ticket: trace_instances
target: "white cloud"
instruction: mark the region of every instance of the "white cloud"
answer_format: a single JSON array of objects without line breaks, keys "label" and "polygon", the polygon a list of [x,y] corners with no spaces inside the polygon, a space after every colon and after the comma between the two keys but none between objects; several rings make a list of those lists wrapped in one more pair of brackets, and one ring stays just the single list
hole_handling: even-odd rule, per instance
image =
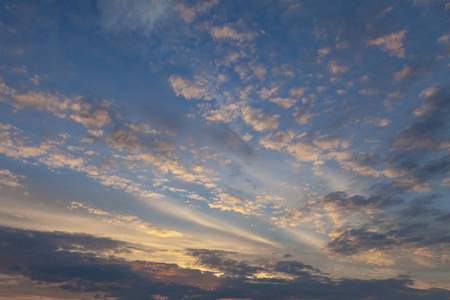
[{"label": "white cloud", "polygon": [[450,34],[448,33],[445,34],[438,39],[438,42],[446,43],[450,42]]},{"label": "white cloud", "polygon": [[96,107],[91,103],[84,101],[81,96],[75,96],[67,97],[57,92],[53,93],[41,91],[36,92],[32,91],[22,94],[12,89],[1,83],[0,87],[1,101],[7,102],[17,109],[22,109],[30,107],[40,111],[48,111],[60,118],[69,118],[76,122],[83,124],[86,127],[102,127],[110,123],[111,119],[109,109],[111,105],[111,101],[102,100],[100,107]]},{"label": "white cloud", "polygon": [[175,11],[177,11],[182,17],[185,21],[189,23],[193,21],[199,14],[209,11],[212,7],[218,4],[220,0],[212,0],[210,1],[196,1],[191,6],[187,3],[180,3],[174,6]]},{"label": "white cloud", "polygon": [[261,98],[265,100],[269,98],[275,94],[279,91],[279,87],[275,87],[270,89],[270,90],[265,87],[263,87],[258,93],[260,97]]},{"label": "white cloud", "polygon": [[278,119],[281,117],[277,114],[271,116],[267,115],[262,109],[253,108],[249,107],[242,107],[242,115],[243,119],[247,124],[252,126],[256,131],[262,131],[274,129],[277,129],[279,125]]},{"label": "white cloud", "polygon": [[320,49],[319,48],[318,53],[320,57],[324,57],[329,54],[330,50],[330,48],[329,47],[325,47]]},{"label": "white cloud", "polygon": [[177,96],[181,94],[183,96],[187,99],[197,99],[212,100],[212,99],[206,88],[198,81],[191,81],[177,75],[172,75],[169,77],[169,81],[173,89]]},{"label": "white cloud", "polygon": [[412,75],[413,73],[413,69],[409,66],[405,66],[404,68],[394,74],[394,79],[397,80],[401,80],[406,78]]},{"label": "white cloud", "polygon": [[35,75],[31,78],[29,79],[33,84],[37,86],[38,84],[39,86],[40,80],[39,82],[40,76],[36,74],[37,75]]},{"label": "white cloud", "polygon": [[281,98],[277,97],[279,98],[273,98],[268,101],[270,101],[279,105],[284,108],[289,108],[296,104],[298,100],[297,99],[287,98]]},{"label": "white cloud", "polygon": [[139,132],[146,133],[150,132],[150,126],[147,124],[136,122],[132,123],[127,124],[127,128],[128,127],[135,132]]},{"label": "white cloud", "polygon": [[419,117],[425,114],[430,111],[438,109],[439,107],[436,102],[429,102],[422,105],[422,106],[414,110],[413,113],[416,117]]},{"label": "white cloud", "polygon": [[319,160],[319,159],[321,152],[317,147],[308,143],[302,142],[296,142],[298,143],[288,145],[287,147],[287,151],[293,155],[297,160],[302,161],[315,161]]},{"label": "white cloud", "polygon": [[371,125],[379,126],[380,127],[384,127],[390,124],[391,122],[390,120],[386,118],[370,117],[366,117],[364,120],[364,124]]},{"label": "white cloud", "polygon": [[21,131],[9,124],[3,123],[0,122],[0,152],[7,156],[19,159],[35,158],[46,154],[53,146],[48,142],[44,142],[37,146],[29,139],[22,136]]},{"label": "white cloud", "polygon": [[209,110],[202,114],[202,116],[206,119],[210,121],[219,121],[227,123],[231,122],[233,120],[239,115],[240,111],[240,107],[239,105],[235,103],[230,103],[232,104],[222,105],[216,110]]},{"label": "white cloud", "polygon": [[406,34],[406,29],[401,31],[397,32],[374,39],[368,41],[367,44],[370,45],[374,45],[379,46],[382,51],[390,53],[391,56],[396,56],[401,58],[405,58],[405,50],[403,47],[403,40]]},{"label": "white cloud", "polygon": [[19,182],[26,179],[26,176],[16,174],[6,169],[0,169],[0,188],[5,187],[12,189],[23,188],[24,186]]},{"label": "white cloud", "polygon": [[224,211],[233,211],[241,213],[245,215],[256,214],[261,205],[256,203],[251,200],[239,197],[234,196],[226,193],[220,193],[216,196],[219,198],[212,203],[209,203],[209,207],[213,208],[217,208]]},{"label": "white cloud", "polygon": [[307,87],[293,87],[295,88],[291,88],[289,92],[291,97],[300,97],[304,94],[307,89]]},{"label": "white cloud", "polygon": [[240,33],[229,25],[226,25],[221,27],[215,26],[211,28],[210,33],[213,38],[220,40],[233,40],[241,42],[243,42],[247,40],[253,40],[257,35],[254,33]]},{"label": "white cloud", "polygon": [[262,146],[269,149],[280,150],[288,145],[292,139],[292,136],[284,131],[280,130],[279,131],[271,133],[268,134],[260,139],[259,142]]},{"label": "white cloud", "polygon": [[442,186],[445,187],[450,187],[450,178],[445,178],[447,179],[443,179],[441,183]]},{"label": "white cloud", "polygon": [[262,81],[265,79],[265,76],[267,72],[267,68],[263,64],[251,63],[250,65],[249,63],[249,68],[252,70],[256,77]]},{"label": "white cloud", "polygon": [[61,118],[66,117],[65,111],[69,109],[71,104],[75,102],[80,99],[78,97],[71,99],[59,94],[53,94],[46,92],[29,92],[25,94],[21,94],[13,92],[11,95],[16,102],[13,103],[13,106],[19,109],[22,109],[26,107],[31,107],[38,110],[43,111],[48,111]]},{"label": "white cloud", "polygon": [[336,61],[330,61],[328,65],[328,68],[331,73],[335,75],[346,73],[348,71],[349,67],[343,64],[340,64]]},{"label": "white cloud", "polygon": [[423,97],[428,98],[436,94],[439,90],[439,89],[433,86],[428,88],[427,88],[421,91],[420,96]]}]

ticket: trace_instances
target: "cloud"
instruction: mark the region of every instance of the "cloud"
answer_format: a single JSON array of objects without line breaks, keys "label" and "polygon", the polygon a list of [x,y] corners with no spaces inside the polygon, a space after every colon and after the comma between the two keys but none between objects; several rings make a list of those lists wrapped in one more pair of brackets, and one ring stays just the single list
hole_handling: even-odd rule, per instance
[{"label": "cloud", "polygon": [[[81,102],[79,103],[74,103],[71,107],[71,111],[70,118],[75,121],[82,124],[87,127],[95,127],[99,128],[111,123],[111,118],[110,113],[107,108],[94,109],[92,103]],[[107,103],[102,103],[102,107],[107,107],[110,105]]]},{"label": "cloud", "polygon": [[450,42],[450,34],[447,33],[443,35],[438,39],[438,42],[445,43],[446,43]]},{"label": "cloud", "polygon": [[295,111],[292,115],[296,117],[296,121],[300,124],[304,125],[310,123],[318,114],[319,113],[315,113],[311,112],[311,111],[314,106],[314,102],[316,97],[314,95],[310,95],[310,96],[302,98],[302,104],[304,104],[300,107],[296,107]]},{"label": "cloud", "polygon": [[340,64],[336,61],[330,61],[328,65],[328,68],[331,73],[335,75],[343,74],[347,72],[349,68],[349,67],[343,64]]},{"label": "cloud", "polygon": [[0,169],[0,190],[4,187],[11,189],[24,188],[24,187],[20,182],[26,179],[26,176],[16,174],[6,169]]},{"label": "cloud", "polygon": [[[415,112],[419,112],[417,116],[419,118],[415,121],[401,133],[393,139],[393,149],[412,149],[416,148],[435,149],[447,148],[450,147],[450,140],[445,133],[450,125],[448,118],[446,117],[450,110],[448,89],[439,89],[439,91],[434,92],[427,100],[425,107],[431,108],[424,111],[423,105],[419,111],[415,110]],[[439,107],[439,109],[430,109],[433,107]]]},{"label": "cloud", "polygon": [[[402,255],[411,254],[418,249],[423,248],[429,249],[438,260],[446,258],[447,254],[446,246],[448,242],[448,231],[442,230],[425,222],[406,222],[390,223],[384,219],[380,225],[375,222],[367,224],[359,228],[349,229],[341,229],[335,230],[333,238],[324,249],[327,253],[345,258],[351,258],[372,264],[385,265],[394,265],[395,261],[400,259]],[[411,219],[412,215],[404,213],[403,218]]]},{"label": "cloud", "polygon": [[271,97],[275,94],[277,94],[280,89],[281,88],[277,86],[271,89],[270,90],[265,87],[262,88],[258,93],[258,94],[263,100],[267,99]]},{"label": "cloud", "polygon": [[382,194],[369,197],[365,197],[360,195],[356,195],[350,196],[344,192],[334,192],[320,198],[317,204],[321,205],[325,210],[330,211],[343,211],[351,213],[364,213],[360,210],[370,210],[377,209],[381,210],[385,209],[389,207],[397,206],[403,203],[403,199],[398,198],[393,196],[389,194]]},{"label": "cloud", "polygon": [[275,103],[279,105],[284,108],[289,108],[296,104],[298,100],[290,98],[283,98],[277,97],[279,98],[273,98],[268,101],[270,101]]},{"label": "cloud", "polygon": [[380,127],[384,127],[390,124],[391,122],[389,119],[385,118],[370,117],[366,117],[364,120],[364,124],[371,125],[379,126]]},{"label": "cloud", "polygon": [[141,160],[145,163],[155,166],[157,168],[153,171],[158,177],[163,176],[172,175],[176,179],[186,182],[199,184],[207,188],[213,188],[217,187],[216,183],[218,179],[212,171],[197,165],[188,166],[178,159],[170,159],[160,154],[148,153],[143,153],[138,155],[130,156],[127,158],[131,161]]},{"label": "cloud", "polygon": [[302,161],[316,161],[319,159],[321,152],[317,147],[308,143],[302,142],[296,142],[298,143],[291,144],[287,146],[287,151],[293,155],[297,160]]},{"label": "cloud", "polygon": [[[0,254],[3,258],[0,268],[2,274],[18,275],[70,291],[77,292],[88,291],[102,293],[106,297],[114,297],[121,300],[130,299],[154,299],[154,294],[171,299],[194,297],[202,299],[223,299],[227,297],[258,299],[291,299],[300,295],[309,299],[323,298],[337,300],[368,297],[393,298],[401,300],[435,300],[448,298],[450,294],[448,290],[437,289],[419,290],[407,287],[414,283],[408,279],[360,280],[352,279],[331,279],[314,267],[295,260],[267,262],[239,260],[229,257],[236,253],[205,249],[187,249],[186,254],[195,259],[198,266],[222,273],[224,277],[217,277],[213,272],[194,268],[183,268],[175,264],[168,264],[151,261],[124,260],[115,256],[138,248],[134,245],[110,239],[83,234],[72,234],[60,232],[41,232],[0,227],[0,235],[4,245],[0,250]],[[370,235],[363,239],[370,241],[383,241],[382,237]],[[363,238],[363,232],[351,232],[351,236]],[[274,274],[275,275],[259,279],[255,274]]]},{"label": "cloud", "polygon": [[359,90],[359,94],[360,94],[364,96],[374,96],[378,94],[378,90],[376,89],[361,89]]},{"label": "cloud", "polygon": [[207,204],[212,208],[217,208],[223,211],[233,211],[238,212],[245,215],[258,214],[257,212],[261,207],[261,205],[251,200],[224,193],[217,194],[217,198],[214,202]]},{"label": "cloud", "polygon": [[378,38],[369,40],[366,44],[371,45],[379,46],[382,51],[387,52],[392,56],[396,56],[400,58],[405,58],[405,50],[403,47],[403,40],[405,37],[407,30],[403,30],[401,31],[395,32]]},{"label": "cloud", "polygon": [[59,94],[53,94],[46,92],[29,92],[25,94],[12,93],[12,98],[17,102],[13,104],[15,108],[22,109],[25,107],[31,107],[38,110],[43,111],[48,111],[61,118],[66,116],[63,112],[69,109],[71,104],[80,99],[71,99]]},{"label": "cloud", "polygon": [[[441,196],[437,194],[430,194],[411,200],[407,200],[398,196],[404,192],[398,189],[397,190],[384,186],[372,190],[372,195],[368,197],[360,195],[351,196],[344,192],[334,192],[320,198],[318,202],[310,205],[315,209],[320,208],[338,214],[335,216],[341,219],[346,218],[344,222],[335,222],[334,228],[328,228],[329,234],[333,238],[323,250],[331,256],[348,261],[356,261],[378,265],[398,265],[405,255],[411,255],[418,249],[427,249],[432,255],[433,262],[445,261],[448,254],[446,248],[448,241],[448,230],[441,227],[436,221],[444,220],[446,211],[434,205],[436,200]],[[429,189],[424,183],[407,178],[400,189],[415,189],[419,192],[423,189]]]},{"label": "cloud", "polygon": [[200,14],[204,13],[208,11],[213,7],[218,4],[220,0],[212,0],[210,1],[196,1],[192,4],[193,3],[178,3],[178,4],[174,6],[174,8],[182,17],[186,22],[190,23]]},{"label": "cloud", "polygon": [[296,118],[296,120],[298,123],[303,125],[308,124],[319,114],[317,113],[313,113],[300,110],[298,110],[294,115]]},{"label": "cloud", "polygon": [[102,127],[111,123],[111,117],[109,109],[112,105],[111,101],[105,100],[99,101],[99,105],[94,106],[94,103],[88,102],[80,96],[73,96],[67,97],[57,92],[53,93],[42,91],[35,92],[31,91],[23,94],[9,88],[3,84],[3,87],[0,92],[3,96],[0,100],[7,102],[17,109],[22,109],[30,107],[39,111],[47,111],[60,118],[72,119],[74,121],[82,124],[86,127]]},{"label": "cloud", "polygon": [[[111,173],[113,168],[101,168],[95,165],[90,165],[89,160],[93,158],[89,156],[75,156],[67,151],[70,147],[57,147],[64,144],[67,135],[63,136],[62,141],[48,140],[37,146],[27,137],[23,136],[18,129],[8,124],[0,123],[0,152],[10,157],[23,160],[32,163],[40,163],[52,169],[67,169],[85,173],[90,177],[98,180],[100,184],[123,190],[130,193],[143,197],[154,198],[164,198],[160,194],[149,191],[145,189],[134,181],[118,175],[107,175],[104,173]],[[154,149],[156,153],[162,152],[166,154],[172,152],[171,148],[160,144],[159,141],[155,141],[149,145]],[[192,177],[200,183],[205,185],[213,183],[214,178],[203,175],[197,175]],[[111,138],[111,146],[121,148],[127,145],[120,134],[119,137]],[[183,173],[189,179],[188,173]],[[130,151],[134,151],[135,148],[131,148]],[[122,149],[127,150],[127,148]]]},{"label": "cloud", "polygon": [[132,130],[117,127],[114,129],[105,136],[104,140],[107,145],[118,150],[122,151],[126,151],[132,153],[139,153],[139,152],[151,150],[157,153],[162,153],[170,156],[174,153],[175,149],[174,145],[170,141],[157,140],[152,137],[148,138],[141,137],[138,133],[135,128]]},{"label": "cloud", "polygon": [[265,113],[262,109],[249,107],[242,107],[242,115],[243,119],[247,124],[252,126],[256,131],[263,131],[277,129],[279,125],[279,121],[280,115],[276,114],[270,116]]},{"label": "cloud", "polygon": [[381,159],[377,155],[373,153],[363,153],[352,160],[342,162],[338,165],[343,168],[347,170],[351,170],[363,176],[368,177],[372,177],[377,178],[383,175],[383,171],[374,168],[381,163]]},{"label": "cloud", "polygon": [[409,80],[416,79],[422,76],[429,75],[436,63],[436,57],[424,57],[426,58],[416,60],[413,64],[409,65],[405,65],[401,70],[397,71],[394,75],[394,79],[397,81]]},{"label": "cloud", "polygon": [[206,266],[217,272],[221,272],[224,276],[237,277],[248,277],[253,275],[259,271],[264,269],[256,266],[251,266],[245,261],[238,261],[234,259],[228,258],[228,254],[234,254],[219,250],[197,249],[187,249],[187,253],[197,259],[197,264],[202,266]]},{"label": "cloud", "polygon": [[394,74],[395,81],[396,80],[402,80],[406,78],[411,77],[414,73],[414,71],[412,67],[410,66],[406,66],[399,71]]},{"label": "cloud", "polygon": [[150,126],[147,124],[136,122],[127,124],[126,123],[127,127],[128,127],[135,132],[139,132],[146,133],[150,132]]},{"label": "cloud", "polygon": [[445,178],[447,179],[443,179],[441,183],[442,186],[445,187],[450,187],[450,178]]},{"label": "cloud", "polygon": [[434,185],[425,181],[424,179],[416,177],[410,177],[401,179],[395,181],[394,186],[395,186],[406,189],[416,192],[422,193],[426,192],[430,192],[434,190]]},{"label": "cloud", "polygon": [[37,75],[35,75],[31,78],[29,79],[33,84],[37,86],[37,84],[38,86],[40,82],[39,80],[40,76],[36,74]]},{"label": "cloud", "polygon": [[226,25],[222,26],[215,26],[210,29],[210,33],[213,38],[219,40],[232,40],[241,42],[254,40],[253,39],[257,36],[257,34],[248,32],[249,33],[239,32],[230,25]]},{"label": "cloud", "polygon": [[313,144],[321,149],[326,150],[340,148],[347,146],[347,142],[343,141],[343,139],[339,137],[322,136],[312,142],[314,143]]},{"label": "cloud", "polygon": [[129,1],[115,0],[111,1],[105,0],[100,0],[97,5],[101,13],[101,26],[104,31],[121,32],[131,30],[133,31],[140,30],[147,36],[151,34],[156,24],[164,19],[168,9],[172,6],[172,1],[160,0],[152,0],[148,1],[140,0],[133,0]]},{"label": "cloud", "polygon": [[[408,33],[393,29],[389,21],[400,13],[394,4],[385,16],[386,5],[365,3],[345,8],[345,15],[357,16],[343,21],[340,14],[329,14],[340,5],[318,6],[288,0],[267,5],[258,1],[238,4],[225,1],[122,1],[115,0],[84,7],[91,15],[75,22],[79,12],[71,6],[70,34],[86,36],[101,24],[106,39],[89,39],[83,57],[67,54],[69,43],[53,47],[71,65],[55,64],[70,73],[70,84],[58,73],[36,85],[29,80],[37,71],[28,65],[29,73],[9,73],[0,89],[2,105],[15,114],[2,114],[23,130],[0,123],[0,148],[7,169],[16,172],[19,163],[37,169],[23,174],[52,170],[49,176],[94,179],[99,189],[118,196],[122,190],[157,215],[171,215],[162,222],[175,222],[177,227],[186,225],[182,244],[225,246],[247,253],[203,253],[196,256],[199,266],[192,265],[192,256],[179,266],[151,261],[115,260],[121,249],[51,252],[54,257],[76,255],[96,265],[39,266],[41,276],[23,266],[25,276],[42,279],[43,284],[59,283],[72,290],[102,290],[103,295],[120,299],[183,298],[214,299],[361,299],[373,297],[391,299],[437,298],[438,291],[419,291],[411,288],[412,281],[400,278],[384,281],[339,279],[339,275],[353,276],[363,269],[365,278],[410,272],[416,278],[443,283],[439,277],[444,267],[448,216],[444,208],[448,186],[448,91],[440,86],[445,67],[445,47],[437,41],[446,31],[434,35],[413,29],[430,20],[442,21],[442,11],[427,8],[422,21],[401,19]],[[156,245],[144,232],[155,237],[171,232],[132,214],[114,211],[97,205],[80,205],[71,212],[112,228],[115,223]],[[12,63],[20,67],[28,54],[39,56],[38,65],[46,62],[45,57],[59,58],[39,48],[45,22],[50,22],[58,37],[67,32],[52,18],[62,11],[59,5],[40,14],[41,7],[14,6],[6,13],[21,17],[17,30],[32,28],[34,50]],[[129,116],[116,113],[111,103],[70,94],[86,87],[86,83],[97,83],[87,94],[131,95],[116,99],[132,110]],[[28,186],[33,179],[16,179],[0,170],[0,181],[5,195],[20,195],[8,190],[16,184]],[[105,62],[124,71],[104,78],[98,77]],[[31,220],[8,215],[5,222],[30,226]],[[392,264],[392,270],[380,271],[366,264]],[[436,195],[431,204],[416,201],[418,196]],[[412,59],[407,65],[386,63],[407,56]],[[317,264],[332,276],[318,275],[311,269]],[[155,89],[170,98],[165,102],[149,92]],[[419,255],[425,265],[436,267],[429,272],[415,262]],[[382,24],[388,31],[371,36]],[[40,13],[34,19],[24,12],[33,10]],[[27,117],[38,117],[47,118],[35,124]],[[139,64],[144,72],[126,70]],[[165,130],[166,126],[177,129],[172,136]],[[421,49],[415,47],[422,42],[431,46]],[[292,257],[277,261],[287,251]],[[431,73],[430,61],[439,62]],[[72,136],[57,136],[63,129]],[[320,250],[322,245],[333,238],[334,242]],[[252,251],[260,253],[256,259],[250,259]],[[107,280],[93,278],[96,271]],[[309,259],[305,262],[293,261],[299,257]],[[297,5],[294,15],[288,8]],[[320,32],[320,39],[314,40],[314,34]],[[51,89],[61,85],[60,93]],[[88,67],[95,73],[83,73]],[[221,215],[231,218],[221,222]],[[267,240],[274,237],[280,244]],[[279,195],[270,200],[266,195]]]},{"label": "cloud", "polygon": [[34,158],[42,156],[46,154],[52,147],[51,143],[44,141],[40,145],[36,146],[29,138],[23,137],[19,129],[15,127],[10,124],[2,123],[0,121],[0,153],[2,153],[9,157],[12,157],[18,159],[23,159]]},{"label": "cloud", "polygon": [[140,139],[138,135],[135,132],[123,129],[116,129],[107,134],[105,138],[105,142],[111,147],[115,148],[122,151],[127,151],[132,153],[136,153],[142,151],[145,146],[144,141]]},{"label": "cloud", "polygon": [[88,205],[84,203],[78,202],[71,202],[70,209],[83,210],[91,214],[96,215],[100,218],[105,222],[111,223],[115,225],[123,225],[131,227],[137,231],[142,232],[146,234],[161,237],[181,237],[182,233],[175,231],[170,230],[166,230],[162,228],[151,223],[145,221],[135,216],[129,215],[125,215],[117,212],[113,212],[102,210],[96,207]]},{"label": "cloud", "polygon": [[259,140],[259,143],[264,147],[270,149],[276,150],[280,150],[288,145],[291,141],[293,137],[289,134],[284,131],[280,130],[279,131],[273,132],[266,135]]},{"label": "cloud", "polygon": [[296,88],[291,88],[289,91],[290,96],[293,97],[300,97],[304,94],[307,89],[307,87],[294,87]]},{"label": "cloud", "polygon": [[218,109],[216,110],[209,110],[203,113],[202,116],[209,121],[222,122],[228,123],[234,120],[240,113],[240,108],[239,104],[235,103],[229,103],[231,104],[220,105]]},{"label": "cloud", "polygon": [[394,238],[386,236],[385,234],[381,233],[367,231],[363,229],[350,229],[352,230],[345,231],[328,243],[326,250],[337,254],[346,255],[351,255],[366,251],[371,249],[378,248],[383,248],[393,246],[398,242]]},{"label": "cloud", "polygon": [[184,97],[189,100],[192,99],[197,99],[212,100],[212,98],[207,90],[200,81],[191,81],[177,75],[172,75],[169,77],[169,81],[173,89],[177,96],[181,94]]},{"label": "cloud", "polygon": [[85,166],[86,160],[82,157],[75,157],[71,154],[58,149],[53,148],[51,152],[47,155],[39,158],[38,161],[46,165],[51,168],[55,169],[62,168],[68,168],[74,170],[80,171],[80,172],[85,170]]}]

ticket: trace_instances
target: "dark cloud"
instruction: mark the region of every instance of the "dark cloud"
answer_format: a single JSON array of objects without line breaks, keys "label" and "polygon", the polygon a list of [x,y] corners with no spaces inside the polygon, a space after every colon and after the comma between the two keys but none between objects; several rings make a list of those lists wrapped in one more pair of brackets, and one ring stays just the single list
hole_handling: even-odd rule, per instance
[{"label": "dark cloud", "polygon": [[[41,282],[60,283],[62,288],[80,292],[99,291],[105,292],[120,299],[152,299],[151,294],[165,294],[171,299],[177,299],[179,295],[186,295],[200,290],[196,286],[203,281],[207,286],[217,281],[211,273],[190,269],[183,269],[176,265],[157,263],[149,263],[136,261],[132,262],[106,255],[110,251],[120,251],[124,248],[133,246],[106,238],[99,238],[87,235],[73,234],[54,232],[41,232],[0,227],[0,239],[1,243],[0,252],[1,259],[0,268],[2,273],[20,274]],[[190,282],[185,278],[192,279],[191,285],[180,284],[176,286],[168,285],[174,282]]]},{"label": "dark cloud", "polygon": [[435,150],[448,147],[450,141],[448,137],[448,131],[450,127],[450,121],[448,117],[450,114],[450,99],[449,88],[441,88],[433,93],[424,104],[425,110],[414,113],[420,118],[402,132],[399,136],[393,139],[392,144],[394,149],[403,149],[410,150],[417,148]]},{"label": "dark cloud", "polygon": [[[393,222],[393,217],[379,222],[369,222],[360,228],[352,229],[346,229],[336,230],[340,234],[329,242],[325,248],[327,252],[347,256],[357,254],[363,254],[367,251],[372,250],[388,251],[393,250],[407,251],[410,249],[415,249],[432,246],[439,247],[446,247],[450,241],[450,235],[449,231],[429,222],[415,222],[401,221]],[[402,212],[406,220],[412,212]]]},{"label": "dark cloud", "polygon": [[157,140],[153,137],[144,137],[132,130],[123,128],[117,127],[106,135],[105,140],[106,144],[111,147],[117,149],[121,151],[126,151],[132,153],[136,153],[144,151],[154,152],[159,153],[163,153],[168,155],[172,155],[175,151],[175,147],[172,142],[169,141]]},{"label": "dark cloud", "polygon": [[435,218],[438,221],[447,222],[445,223],[450,223],[450,212],[448,213],[447,213]]},{"label": "dark cloud", "polygon": [[188,254],[198,259],[198,264],[223,272],[225,276],[230,276],[245,277],[254,275],[254,274],[259,271],[264,269],[260,267],[251,266],[245,261],[238,261],[227,257],[227,252],[220,250],[194,249],[188,250]]},{"label": "dark cloud", "polygon": [[419,169],[414,173],[416,176],[428,179],[437,178],[435,177],[445,176],[450,173],[450,154],[447,154],[437,159],[430,161],[425,165]]},{"label": "dark cloud", "polygon": [[353,229],[347,230],[343,232],[338,236],[328,243],[326,250],[333,253],[345,255],[351,255],[366,251],[372,249],[384,249],[391,246],[398,244],[396,240],[382,233],[372,232],[368,231],[363,228],[359,229]]},{"label": "dark cloud", "polygon": [[[123,242],[81,234],[73,234],[58,232],[41,232],[0,227],[0,257],[2,257],[0,268],[2,274],[21,275],[37,282],[57,284],[62,288],[74,292],[93,292],[123,300],[153,300],[153,295],[159,295],[172,299],[184,299],[188,298],[203,299],[238,298],[261,299],[291,299],[295,298],[340,300],[349,299],[366,299],[371,296],[377,299],[420,299],[435,300],[448,299],[450,291],[437,289],[419,290],[408,287],[413,281],[403,278],[380,280],[358,280],[350,279],[332,280],[315,268],[297,261],[280,261],[252,266],[249,262],[236,260],[227,257],[235,253],[214,250],[190,249],[186,253],[198,259],[198,263],[224,272],[225,276],[220,279],[210,272],[180,267],[175,264],[137,261],[128,261],[104,254],[123,251],[132,246]],[[280,272],[291,275],[295,278],[291,280],[273,278],[259,279],[252,276],[260,270]],[[371,240],[383,240],[383,238],[371,236]]]},{"label": "dark cloud", "polygon": [[307,265],[297,261],[279,261],[274,264],[273,270],[277,272],[282,272],[286,274],[293,275],[299,277],[312,277],[311,274],[313,272],[318,273],[322,273],[321,271],[309,265]]},{"label": "dark cloud", "polygon": [[428,216],[439,216],[443,214],[442,210],[432,207],[436,200],[440,198],[440,194],[433,194],[429,195],[414,199],[408,203],[408,206],[398,212],[402,217],[409,218]]},{"label": "dark cloud", "polygon": [[224,124],[215,124],[209,128],[208,134],[213,142],[223,146],[227,149],[236,153],[242,154],[246,157],[248,157],[253,154],[254,154],[254,150],[249,144],[245,142],[239,134],[228,126]]},{"label": "dark cloud", "polygon": [[345,279],[339,281],[323,280],[325,281],[306,280],[291,282],[273,279],[263,280],[256,280],[252,283],[235,281],[228,281],[223,286],[216,289],[207,296],[199,299],[241,298],[266,300],[279,299],[316,299],[337,300],[350,299],[355,300],[378,299],[415,300],[424,299],[443,300],[448,298],[449,294],[447,290],[438,289],[420,290],[409,287],[413,282],[407,278],[395,278],[383,280],[367,280]]},{"label": "dark cloud", "polygon": [[327,208],[345,211],[349,212],[354,211],[358,212],[362,209],[386,209],[386,208],[399,205],[403,203],[403,199],[393,196],[389,194],[380,194],[368,197],[363,196],[359,195],[350,196],[344,192],[333,192],[323,197],[319,200],[319,204],[320,204]]}]

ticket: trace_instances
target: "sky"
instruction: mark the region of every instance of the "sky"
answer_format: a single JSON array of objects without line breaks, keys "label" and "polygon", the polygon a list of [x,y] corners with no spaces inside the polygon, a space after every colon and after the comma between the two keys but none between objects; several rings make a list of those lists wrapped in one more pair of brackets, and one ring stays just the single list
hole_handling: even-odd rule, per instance
[{"label": "sky", "polygon": [[0,300],[104,299],[115,300],[228,299],[343,300],[420,299],[450,299],[450,2],[445,0],[275,0],[180,0],[4,1],[0,2]]}]

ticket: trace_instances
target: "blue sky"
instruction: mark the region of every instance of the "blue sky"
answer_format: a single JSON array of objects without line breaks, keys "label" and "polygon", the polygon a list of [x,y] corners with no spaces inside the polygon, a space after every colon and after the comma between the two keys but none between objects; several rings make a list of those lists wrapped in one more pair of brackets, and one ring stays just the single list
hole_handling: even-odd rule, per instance
[{"label": "blue sky", "polygon": [[0,10],[0,232],[3,242],[0,266],[0,299],[252,299],[449,299],[449,254],[450,129],[449,60],[450,41],[449,22],[450,2],[437,0],[363,1],[243,1],[107,0],[103,1],[4,1]]}]

